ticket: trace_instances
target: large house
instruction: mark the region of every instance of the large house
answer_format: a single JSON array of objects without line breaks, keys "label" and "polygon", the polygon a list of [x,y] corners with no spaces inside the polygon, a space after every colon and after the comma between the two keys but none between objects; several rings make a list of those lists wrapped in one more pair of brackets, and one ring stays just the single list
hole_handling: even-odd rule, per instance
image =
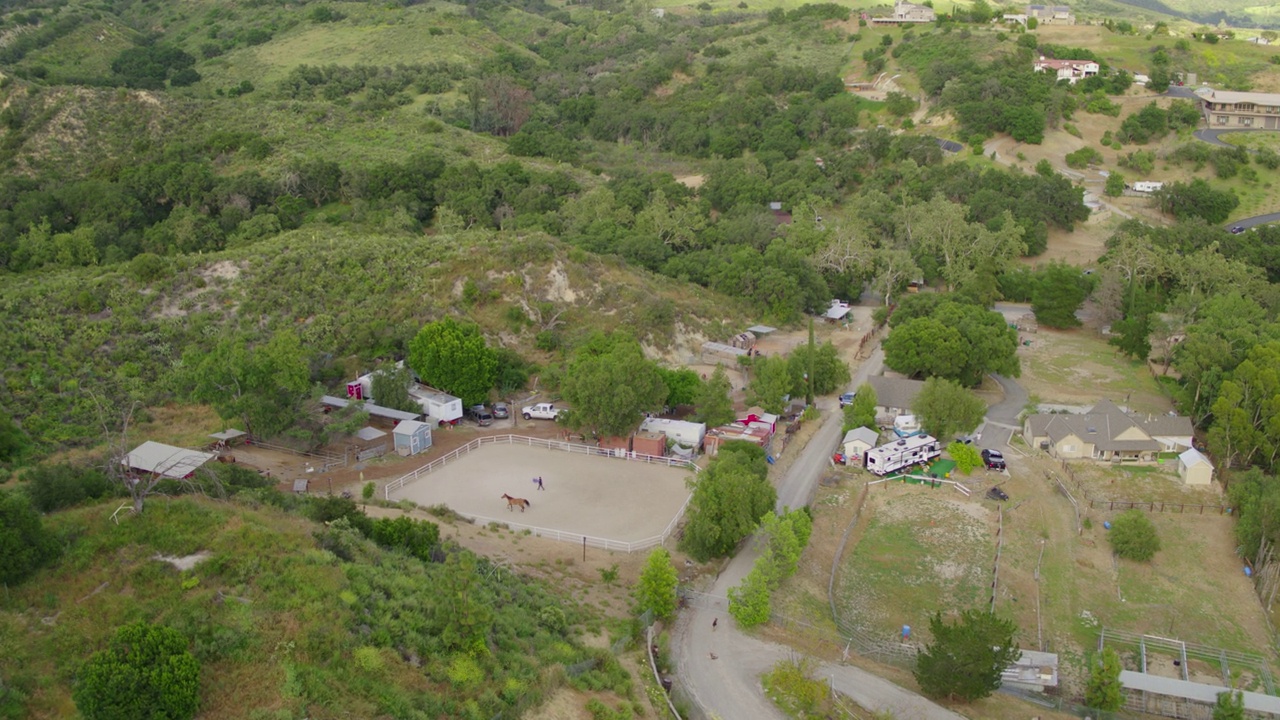
[{"label": "large house", "polygon": [[910,414],[916,397],[924,385],[922,381],[881,376],[871,376],[868,381],[875,393],[877,403],[876,407],[877,421],[885,425],[891,424],[897,416]]},{"label": "large house", "polygon": [[1041,56],[1038,60],[1033,63],[1033,69],[1038,72],[1046,72],[1055,73],[1057,80],[1067,80],[1071,85],[1082,79],[1099,75],[1100,67],[1098,63],[1090,60],[1052,59]]},{"label": "large house", "polygon": [[1213,90],[1199,92],[1202,102],[1202,111],[1206,120],[1211,128],[1251,129],[1280,129],[1280,94]]},{"label": "large house", "polygon": [[1155,461],[1161,452],[1181,452],[1192,447],[1193,428],[1189,418],[1180,416],[1145,416],[1126,412],[1108,400],[1102,400],[1085,414],[1036,414],[1026,418],[1023,429],[1024,439],[1032,446],[1045,450],[1055,457],[1066,459],[1091,459],[1103,461]]},{"label": "large house", "polygon": [[930,7],[916,4],[902,0],[896,0],[893,13],[890,17],[877,17],[871,18],[871,22],[877,24],[905,24],[930,23],[936,20],[935,11]]},{"label": "large house", "polygon": [[1075,25],[1075,18],[1069,6],[1061,5],[1035,5],[1027,5],[1026,16],[1030,18],[1034,18],[1041,24]]}]

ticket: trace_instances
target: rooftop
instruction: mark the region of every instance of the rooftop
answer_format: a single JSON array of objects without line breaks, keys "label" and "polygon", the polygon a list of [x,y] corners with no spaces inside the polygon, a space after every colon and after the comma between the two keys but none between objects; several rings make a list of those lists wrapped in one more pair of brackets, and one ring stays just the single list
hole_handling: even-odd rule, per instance
[{"label": "rooftop", "polygon": [[188,477],[204,464],[215,457],[215,454],[178,447],[152,441],[147,441],[130,452],[121,460],[121,464],[138,471],[157,474],[167,478],[180,479]]},{"label": "rooftop", "polygon": [[1212,90],[1202,95],[1210,102],[1230,104],[1252,103],[1257,105],[1280,106],[1280,94],[1272,93],[1243,92],[1219,90]]}]

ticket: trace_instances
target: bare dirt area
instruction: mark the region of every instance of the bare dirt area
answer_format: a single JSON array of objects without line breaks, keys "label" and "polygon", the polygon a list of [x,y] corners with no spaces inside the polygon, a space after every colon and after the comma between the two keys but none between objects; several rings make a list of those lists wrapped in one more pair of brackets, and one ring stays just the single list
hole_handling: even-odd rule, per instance
[{"label": "bare dirt area", "polygon": [[[490,445],[479,448],[392,493],[390,500],[409,499],[422,506],[445,505],[464,516],[553,530],[571,535],[634,542],[661,535],[681,510],[689,495],[687,470],[629,460],[599,457],[518,445]],[[505,493],[528,501],[529,507],[516,510],[500,497]],[[545,491],[530,481],[535,477],[543,478]]]},{"label": "bare dirt area", "polygon": [[1087,329],[1060,331],[1041,328],[1037,333],[1025,333],[1021,336],[1031,345],[1019,344],[1018,353],[1023,373],[1018,382],[1035,398],[1044,403],[1072,405],[1090,405],[1104,398],[1129,406],[1140,412],[1163,413],[1172,410],[1172,405],[1144,364],[1134,362],[1123,356],[1092,331]]}]

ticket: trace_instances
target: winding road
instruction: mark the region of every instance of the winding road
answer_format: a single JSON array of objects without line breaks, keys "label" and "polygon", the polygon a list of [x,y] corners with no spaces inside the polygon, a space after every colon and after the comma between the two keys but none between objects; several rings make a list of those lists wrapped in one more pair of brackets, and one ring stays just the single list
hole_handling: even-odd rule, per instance
[{"label": "winding road", "polygon": [[[759,677],[779,661],[796,655],[796,651],[784,645],[758,639],[740,631],[727,610],[727,592],[748,574],[759,552],[751,544],[729,562],[708,593],[698,595],[681,614],[674,631],[674,648],[680,680],[699,706],[712,717],[727,720],[782,720],[786,718],[764,694]],[[866,709],[892,712],[898,717],[925,720],[963,720],[961,716],[869,672],[853,666],[825,663],[816,666],[816,675]],[[826,400],[827,419],[778,482],[778,508],[807,506],[840,436],[842,417],[834,400]],[[872,355],[858,367],[851,382],[855,388],[882,369],[884,357],[878,345]]]},{"label": "winding road", "polygon": [[[1220,136],[1225,133],[1256,132],[1252,130],[1224,129],[1216,129],[1206,128],[1194,131],[1193,136],[1197,139],[1212,145],[1220,147],[1237,147],[1221,140]],[[1251,217],[1238,220],[1229,224],[1227,228],[1241,227],[1246,229],[1274,222],[1280,222],[1280,211]]]}]

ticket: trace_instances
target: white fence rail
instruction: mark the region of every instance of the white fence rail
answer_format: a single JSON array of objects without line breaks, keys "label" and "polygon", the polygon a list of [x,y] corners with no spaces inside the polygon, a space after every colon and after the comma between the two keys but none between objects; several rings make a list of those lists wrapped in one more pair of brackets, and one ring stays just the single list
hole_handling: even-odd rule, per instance
[{"label": "white fence rail", "polygon": [[[683,468],[698,472],[700,468],[689,460],[656,456],[613,449],[605,449],[587,445],[518,435],[507,434],[477,438],[463,446],[388,483],[384,490],[384,498],[390,502],[392,493],[485,445],[522,445],[574,453]],[[496,523],[517,530],[527,531],[533,535],[566,542],[581,543],[587,546],[630,553],[645,550],[662,544],[673,532],[688,506],[691,494],[661,534],[636,541],[622,541],[527,525],[496,518],[459,513],[479,523]]]}]

